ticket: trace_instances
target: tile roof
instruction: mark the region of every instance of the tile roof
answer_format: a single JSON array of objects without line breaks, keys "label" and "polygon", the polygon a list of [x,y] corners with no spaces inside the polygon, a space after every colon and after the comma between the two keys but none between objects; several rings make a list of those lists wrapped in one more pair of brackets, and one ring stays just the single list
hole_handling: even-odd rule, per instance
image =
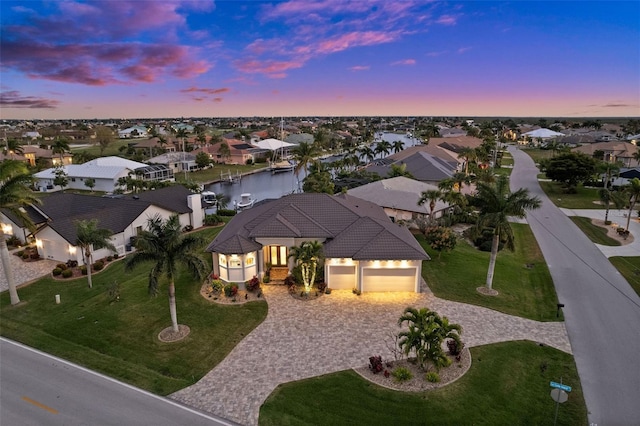
[{"label": "tile roof", "polygon": [[382,208],[370,202],[344,194],[333,196],[327,194],[306,193],[289,195],[278,199],[257,204],[252,208],[239,213],[218,235],[209,245],[205,251],[232,254],[239,254],[254,251],[263,247],[255,240],[261,238],[315,238],[325,240],[325,254],[330,257],[351,257],[355,259],[428,259],[427,255],[408,230],[391,222],[384,212]]},{"label": "tile roof", "polygon": [[[438,190],[437,186],[405,177],[396,177],[377,181],[347,190],[348,194],[374,203],[382,207],[384,207],[425,214],[429,212],[428,202],[419,207],[418,202],[423,191],[434,190]],[[434,211],[438,211],[448,207],[448,204],[438,200]]]}]

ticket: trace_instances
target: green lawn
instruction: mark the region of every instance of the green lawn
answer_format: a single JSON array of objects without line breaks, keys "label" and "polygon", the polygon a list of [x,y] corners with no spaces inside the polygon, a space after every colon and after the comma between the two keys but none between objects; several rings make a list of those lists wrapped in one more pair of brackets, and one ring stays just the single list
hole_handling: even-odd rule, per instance
[{"label": "green lawn", "polygon": [[519,148],[524,152],[530,156],[536,164],[543,159],[548,159],[553,157],[554,153],[552,150],[544,150],[536,148]]},{"label": "green lawn", "polygon": [[640,257],[624,257],[618,256],[609,258],[610,261],[618,270],[625,278],[638,295],[640,295]]},{"label": "green lawn", "polygon": [[71,144],[71,151],[74,155],[80,152],[85,152],[92,155],[99,156],[104,156],[121,155],[119,148],[123,146],[128,146],[129,143],[134,143],[139,142],[139,140],[133,141],[130,139],[114,139],[104,151],[102,154],[100,151],[100,145],[94,141],[82,141],[88,143],[93,143],[93,145],[86,147],[75,147]]},{"label": "green lawn", "polygon": [[560,184],[556,182],[544,181],[539,181],[540,186],[549,198],[557,207],[573,209],[604,209],[605,207],[601,204],[599,202],[598,190],[594,188],[585,188],[581,185],[577,186],[577,194],[569,194],[565,193]]},{"label": "green lawn", "polygon": [[421,235],[416,236],[418,240],[433,260],[423,262],[423,277],[436,296],[449,300],[483,306],[509,314],[541,321],[555,321],[562,320],[562,316],[556,319],[557,297],[548,268],[536,241],[528,225],[522,224],[511,224],[515,237],[515,251],[501,250],[498,255],[492,287],[500,293],[495,297],[485,296],[478,293],[475,288],[485,285],[490,253],[478,250],[460,238],[456,248],[449,253],[443,252],[439,260],[438,253],[431,249]]},{"label": "green lawn", "polygon": [[568,217],[573,221],[592,242],[603,245],[614,246],[620,246],[621,244],[619,241],[609,237],[607,234],[607,230],[599,226],[593,224],[591,218],[575,216]]},{"label": "green lawn", "polygon": [[549,381],[560,381],[572,387],[568,401],[559,406],[557,425],[578,425],[587,423],[587,413],[573,356],[552,348],[522,341],[502,343],[472,348],[472,367],[461,379],[443,388],[428,392],[408,393],[389,390],[368,382],[353,371],[345,371],[281,385],[271,394],[260,410],[259,424],[264,426],[323,425],[529,425],[553,424],[556,405],[550,397]]},{"label": "green lawn", "polygon": [[[131,272],[124,272],[124,262],[118,261],[93,277],[93,289],[88,289],[86,278],[72,281],[56,281],[51,278],[45,278],[18,290],[23,303],[14,307],[10,306],[7,291],[0,296],[1,335],[77,363],[158,394],[166,395],[194,383],[221,361],[239,341],[265,319],[268,307],[263,301],[234,306],[224,306],[211,303],[200,296],[199,292],[201,284],[181,273],[176,283],[178,322],[189,326],[192,332],[184,341],[170,344],[161,343],[157,338],[159,332],[170,325],[166,282],[162,281],[160,294],[156,297],[149,296],[147,289],[148,265],[143,265]],[[121,298],[119,302],[112,302],[107,290],[115,281],[121,285]],[[208,244],[221,228],[208,228],[200,232]],[[53,302],[56,294],[60,294],[62,303],[58,306]],[[210,262],[210,255],[204,255]]]}]

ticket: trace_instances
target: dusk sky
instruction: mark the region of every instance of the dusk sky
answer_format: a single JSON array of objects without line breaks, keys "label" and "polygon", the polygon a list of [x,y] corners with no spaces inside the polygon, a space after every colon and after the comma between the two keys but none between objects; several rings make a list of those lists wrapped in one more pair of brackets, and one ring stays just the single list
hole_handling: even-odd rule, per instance
[{"label": "dusk sky", "polygon": [[1,1],[0,91],[2,119],[276,116],[518,116],[571,117],[640,116],[640,1],[513,1],[509,2],[392,0],[188,1]]}]

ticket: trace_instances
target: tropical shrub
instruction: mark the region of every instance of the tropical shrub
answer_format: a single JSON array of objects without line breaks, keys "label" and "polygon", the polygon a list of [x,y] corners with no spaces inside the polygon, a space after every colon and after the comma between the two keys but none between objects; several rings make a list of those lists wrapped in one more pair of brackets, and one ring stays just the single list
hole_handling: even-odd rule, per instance
[{"label": "tropical shrub", "polygon": [[207,226],[214,226],[219,224],[223,222],[222,218],[218,215],[206,215],[204,219],[204,224]]},{"label": "tropical shrub", "polygon": [[369,364],[370,362],[369,368],[374,374],[378,374],[384,370],[383,363],[381,357],[382,356],[373,356],[369,358]]},{"label": "tropical shrub", "polygon": [[464,343],[458,340],[453,339],[449,339],[448,341],[447,339],[447,346],[449,353],[450,354],[456,356],[460,355],[461,352],[464,347]]},{"label": "tropical shrub", "polygon": [[440,378],[438,373],[436,372],[428,372],[427,374],[426,372],[425,378],[428,382],[435,383],[440,382]]},{"label": "tropical shrub", "polygon": [[67,269],[63,271],[62,270],[61,274],[63,278],[68,278],[72,276],[73,275],[73,271],[71,269]]},{"label": "tropical shrub", "polygon": [[82,265],[80,268],[81,273],[82,275],[86,275],[88,274],[87,267],[86,265]]},{"label": "tropical shrub", "polygon": [[22,259],[29,259],[30,256],[29,253],[24,253],[21,255]]},{"label": "tropical shrub", "polygon": [[247,291],[253,292],[254,291],[260,288],[260,282],[259,277],[258,279],[255,275],[252,279],[248,280],[245,284]]},{"label": "tropical shrub", "polygon": [[226,297],[234,297],[237,295],[238,291],[238,285],[235,283],[230,283],[224,286],[224,292]]},{"label": "tropical shrub", "polygon": [[6,239],[6,244],[9,246],[17,247],[21,246],[22,243],[20,239],[14,235]]},{"label": "tropical shrub", "polygon": [[394,376],[395,380],[401,383],[412,379],[413,376],[409,369],[408,369],[404,367],[398,367],[393,370],[391,374]]},{"label": "tropical shrub", "polygon": [[218,209],[217,211],[217,215],[222,216],[234,216],[236,215],[236,211],[235,210],[225,209]]},{"label": "tropical shrub", "polygon": [[224,287],[225,287],[223,281],[219,279],[212,279],[210,284],[213,291],[217,293],[223,291]]},{"label": "tropical shrub", "polygon": [[93,270],[98,271],[102,270],[104,267],[104,262],[101,260],[96,262],[92,265]]},{"label": "tropical shrub", "polygon": [[63,263],[58,263],[56,266],[56,268],[62,270],[60,271],[65,270],[67,269],[67,265]]},{"label": "tropical shrub", "polygon": [[63,270],[61,268],[55,267],[57,268],[54,268],[52,272],[53,276],[57,276],[61,275],[61,274]]},{"label": "tropical shrub", "polygon": [[298,282],[293,275],[290,275],[286,277],[283,284],[289,287],[292,285],[294,285]]},{"label": "tropical shrub", "polygon": [[113,261],[113,255],[112,257],[111,255],[107,257],[106,260],[109,262]]}]

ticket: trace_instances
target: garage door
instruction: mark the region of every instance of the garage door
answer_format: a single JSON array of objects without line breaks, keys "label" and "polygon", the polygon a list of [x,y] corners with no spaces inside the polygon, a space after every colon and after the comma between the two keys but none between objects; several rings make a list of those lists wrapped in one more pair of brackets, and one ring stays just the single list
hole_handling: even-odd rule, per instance
[{"label": "garage door", "polygon": [[44,258],[47,259],[56,260],[62,262],[66,262],[69,258],[68,248],[68,244],[62,243],[56,241],[46,240],[42,240],[42,247],[41,252]]},{"label": "garage door", "polygon": [[362,291],[367,292],[402,291],[407,291],[414,292],[417,268],[393,269],[385,269],[365,268],[363,271],[363,285]]},{"label": "garage door", "polygon": [[329,266],[329,275],[328,286],[333,289],[353,289],[356,284],[356,269],[355,264],[351,266]]}]

